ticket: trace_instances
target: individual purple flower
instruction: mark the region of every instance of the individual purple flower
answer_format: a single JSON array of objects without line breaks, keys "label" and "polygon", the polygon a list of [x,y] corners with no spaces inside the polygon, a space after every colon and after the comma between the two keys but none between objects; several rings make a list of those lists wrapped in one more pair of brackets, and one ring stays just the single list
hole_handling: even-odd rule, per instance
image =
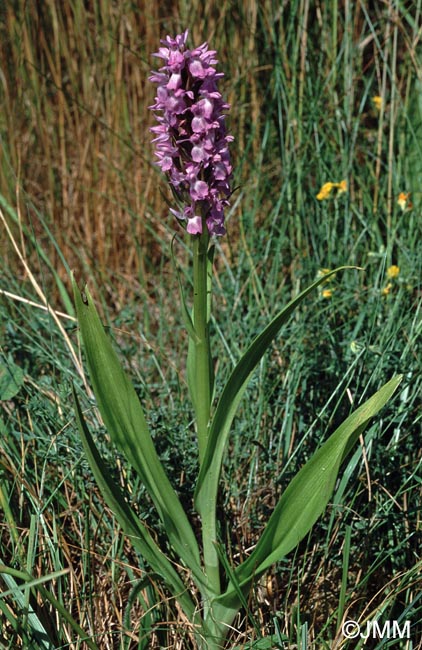
[{"label": "individual purple flower", "polygon": [[210,235],[225,235],[224,210],[228,205],[231,192],[230,185],[232,170],[228,145],[234,138],[226,132],[224,111],[230,107],[223,100],[216,84],[223,74],[217,72],[214,66],[218,63],[215,51],[209,50],[207,42],[192,51],[186,48],[188,30],[174,38],[167,36],[155,56],[164,60],[164,65],[157,71],[152,73],[149,79],[158,86],[154,105],[150,107],[155,113],[158,124],[152,128],[158,165],[167,176],[181,205],[180,210],[171,210],[178,220],[186,222],[186,231],[191,234],[202,234],[204,220]]}]

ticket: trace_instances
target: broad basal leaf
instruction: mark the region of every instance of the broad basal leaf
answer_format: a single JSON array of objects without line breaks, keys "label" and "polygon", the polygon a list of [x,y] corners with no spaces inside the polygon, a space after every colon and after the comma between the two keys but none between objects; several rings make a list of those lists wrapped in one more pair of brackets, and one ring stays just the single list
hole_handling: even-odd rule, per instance
[{"label": "broad basal leaf", "polygon": [[357,267],[341,267],[328,273],[312,284],[284,307],[262,332],[255,338],[233,370],[221,395],[211,422],[207,447],[201,466],[195,493],[195,502],[199,513],[214,507],[224,451],[230,431],[238,406],[253,373],[263,356],[281,329],[298,305],[316,288],[334,274],[344,269]]},{"label": "broad basal leaf", "polygon": [[[235,570],[237,585],[249,584],[251,580],[261,574],[297,546],[325,509],[334,488],[341,463],[369,422],[387,402],[399,385],[403,376],[395,376],[346,419],[297,474],[282,495],[261,536],[254,550],[247,560]],[[229,586],[228,591],[216,600],[224,606],[233,605],[233,601],[237,600],[235,587]]]},{"label": "broad basal leaf", "polygon": [[147,528],[139,519],[125,499],[120,489],[110,477],[108,469],[100,455],[85,422],[75,390],[73,391],[78,425],[86,456],[96,481],[106,502],[114,514],[123,530],[129,537],[132,544],[148,563],[153,571],[162,577],[173,596],[177,596],[187,616],[193,617],[195,613],[195,606],[188,593],[183,582],[171,563],[152,538]]},{"label": "broad basal leaf", "polygon": [[171,544],[180,557],[192,571],[198,583],[203,583],[205,578],[200,567],[199,554],[196,539],[185,512],[165,472],[156,452],[138,397],[130,380],[124,371],[109,339],[106,335],[88,290],[81,294],[74,282],[76,309],[92,386],[105,425],[113,441],[139,474],[153,500],[163,522]]}]

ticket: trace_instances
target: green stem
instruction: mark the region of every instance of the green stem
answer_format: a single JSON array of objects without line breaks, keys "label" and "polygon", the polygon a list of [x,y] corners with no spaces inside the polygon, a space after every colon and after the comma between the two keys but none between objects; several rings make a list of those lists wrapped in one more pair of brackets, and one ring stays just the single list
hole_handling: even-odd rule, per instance
[{"label": "green stem", "polygon": [[[199,460],[202,465],[208,441],[213,379],[213,372],[209,336],[210,304],[210,296],[211,290],[208,275],[208,251],[209,237],[205,226],[203,235],[193,237],[193,273],[194,291],[193,322],[196,336],[194,354],[195,407],[198,442]],[[213,507],[202,513],[202,533],[204,566],[209,586],[210,592],[216,595],[220,594],[220,574],[219,561],[215,545],[217,540],[216,519],[216,509]],[[204,593],[204,618],[209,614],[209,601]]]},{"label": "green stem", "polygon": [[193,271],[194,293],[193,320],[196,337],[195,346],[195,368],[196,418],[199,454],[200,462],[202,463],[207,444],[211,402],[211,366],[209,336],[208,294],[207,267],[209,234],[204,234],[193,237]]}]

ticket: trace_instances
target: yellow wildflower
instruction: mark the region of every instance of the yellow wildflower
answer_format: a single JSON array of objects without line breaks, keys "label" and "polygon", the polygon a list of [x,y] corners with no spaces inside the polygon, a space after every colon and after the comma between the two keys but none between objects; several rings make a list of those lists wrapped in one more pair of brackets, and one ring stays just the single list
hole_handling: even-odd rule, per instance
[{"label": "yellow wildflower", "polygon": [[393,265],[388,268],[386,273],[388,278],[390,279],[394,279],[395,278],[399,275],[400,271],[400,267],[396,265]]},{"label": "yellow wildflower", "polygon": [[389,281],[385,287],[381,289],[381,295],[385,296],[389,294],[392,288],[394,283],[390,281],[395,279],[399,276],[400,272],[400,267],[396,265],[391,265],[391,266],[387,268],[386,275]]},{"label": "yellow wildflower", "polygon": [[325,299],[328,299],[332,297],[333,293],[333,290],[331,289],[325,289],[321,292],[321,296]]},{"label": "yellow wildflower", "polygon": [[378,111],[381,111],[382,105],[383,104],[382,97],[380,96],[373,96],[372,99],[372,101],[375,107]]},{"label": "yellow wildflower", "polygon": [[347,184],[346,180],[342,180],[340,183],[334,182],[326,182],[321,188],[319,192],[316,196],[317,200],[323,200],[327,199],[330,195],[333,189],[337,189],[337,196],[347,191]]},{"label": "yellow wildflower", "polygon": [[411,201],[410,200],[410,193],[401,192],[398,197],[397,202],[402,211],[407,211],[412,209],[413,205]]},{"label": "yellow wildflower", "polygon": [[347,192],[347,184],[346,180],[342,180],[341,182],[337,184],[338,190],[337,195]]},{"label": "yellow wildflower", "polygon": [[331,182],[326,182],[321,188],[319,192],[316,197],[319,200],[323,200],[329,197],[330,194],[335,185],[335,184]]}]

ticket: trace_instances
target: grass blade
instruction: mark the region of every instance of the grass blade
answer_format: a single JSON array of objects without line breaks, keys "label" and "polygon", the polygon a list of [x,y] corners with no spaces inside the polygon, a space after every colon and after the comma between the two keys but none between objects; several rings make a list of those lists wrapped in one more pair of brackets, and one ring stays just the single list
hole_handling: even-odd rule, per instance
[{"label": "grass blade", "polygon": [[[11,593],[19,608],[23,611],[27,611],[27,616],[28,624],[34,639],[37,639],[39,650],[53,650],[55,644],[49,640],[49,636],[45,628],[40,619],[30,605],[28,610],[25,595],[21,592],[24,588],[31,587],[39,592],[42,599],[49,602],[54,608],[58,612],[90,650],[98,650],[98,646],[89,638],[84,630],[75,620],[59,600],[56,599],[51,592],[44,587],[42,583],[60,576],[68,570],[59,571],[40,578],[34,578],[26,572],[17,571],[5,566],[1,565],[0,570],[3,579],[9,587],[9,591],[0,594],[0,598],[7,594]],[[24,581],[23,585],[17,584],[13,576],[17,576]]]}]

